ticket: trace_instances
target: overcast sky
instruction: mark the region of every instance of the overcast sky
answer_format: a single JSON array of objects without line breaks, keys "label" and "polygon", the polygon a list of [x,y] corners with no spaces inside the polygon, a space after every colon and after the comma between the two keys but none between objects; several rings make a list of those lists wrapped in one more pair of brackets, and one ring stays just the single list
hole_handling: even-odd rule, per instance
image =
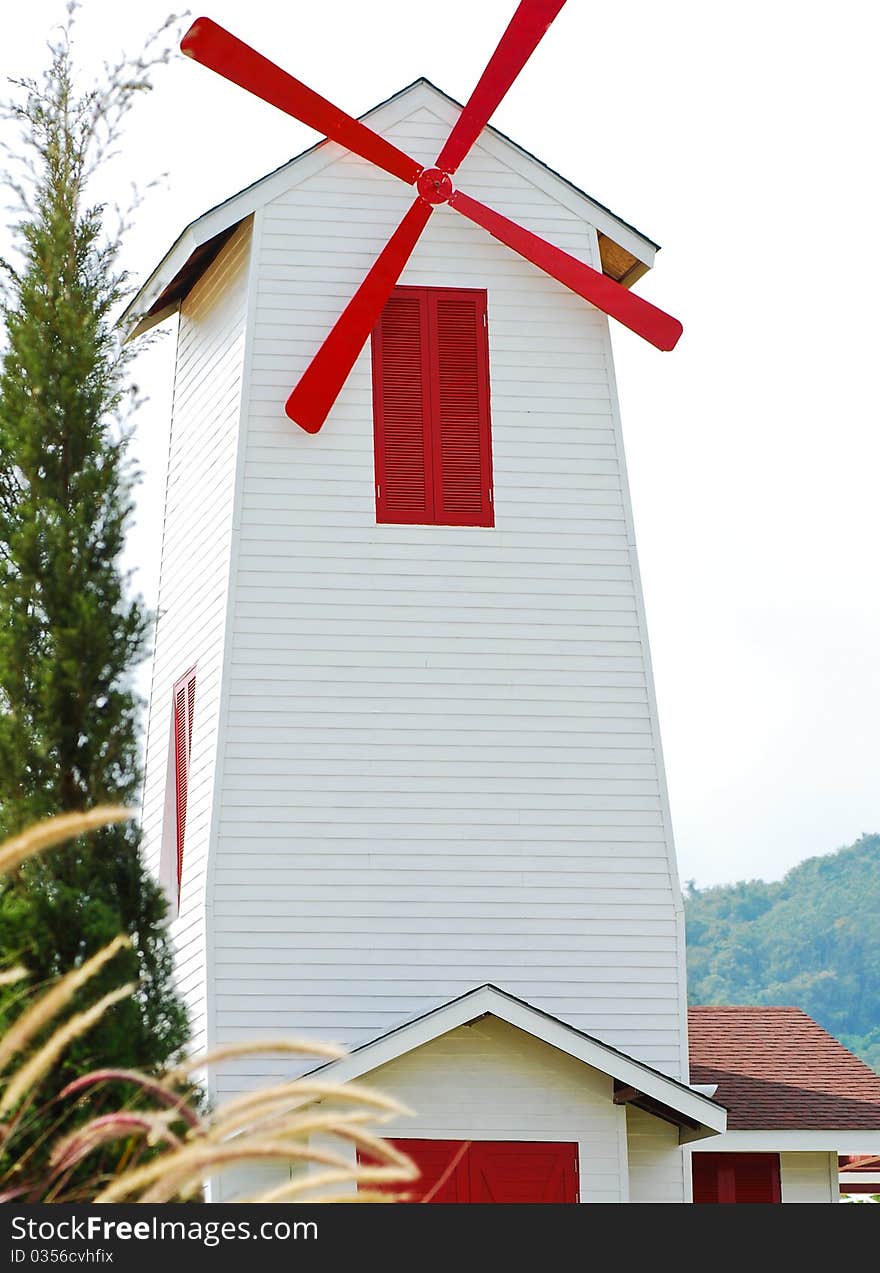
[{"label": "overcast sky", "polygon": [[[661,354],[618,326],[613,339],[681,876],[706,884],[754,876],[775,879],[796,862],[880,828],[877,514],[878,430],[877,72],[880,6],[860,0],[741,0],[735,7],[698,0],[570,0],[493,119],[502,130],[664,246],[657,264],[638,290],[683,320],[686,334],[673,354]],[[206,12],[356,116],[422,74],[459,100],[465,100],[515,8],[515,0],[447,0],[429,5],[406,0],[206,0]],[[187,222],[310,144],[315,134],[180,56],[156,76],[156,90],[138,106],[112,177],[117,190],[168,174],[149,196],[127,246],[126,264],[139,276],[147,274]],[[139,381],[151,400],[140,416],[135,450],[145,474],[130,552],[145,598],[155,605],[171,383],[171,340],[167,339],[137,366]],[[164,0],[85,0],[79,24],[80,62],[90,67],[137,48],[170,11]],[[63,12],[60,0],[5,4],[0,23],[0,76],[34,74],[43,66],[46,35]]]}]

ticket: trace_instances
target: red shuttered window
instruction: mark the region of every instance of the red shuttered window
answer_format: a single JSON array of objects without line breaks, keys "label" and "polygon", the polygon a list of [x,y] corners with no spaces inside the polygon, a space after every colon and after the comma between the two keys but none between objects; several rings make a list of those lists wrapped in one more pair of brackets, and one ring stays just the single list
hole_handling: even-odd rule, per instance
[{"label": "red shuttered window", "polygon": [[781,1203],[779,1155],[770,1153],[709,1153],[695,1152],[692,1157],[693,1187],[693,1203]]},{"label": "red shuttered window", "polygon": [[[578,1199],[577,1145],[572,1142],[496,1142],[407,1139],[393,1142],[397,1147],[412,1158],[421,1172],[420,1179],[408,1186],[387,1186],[390,1192],[408,1192],[411,1202],[450,1203],[576,1203]],[[369,1161],[368,1156],[359,1153],[360,1161]]]},{"label": "red shuttered window", "polygon": [[486,293],[480,290],[398,287],[391,295],[372,339],[377,518],[379,522],[493,527]]},{"label": "red shuttered window", "polygon": [[176,894],[179,903],[183,864],[188,790],[195,693],[195,671],[194,667],[176,682],[173,691],[173,734],[175,797],[176,859]]}]

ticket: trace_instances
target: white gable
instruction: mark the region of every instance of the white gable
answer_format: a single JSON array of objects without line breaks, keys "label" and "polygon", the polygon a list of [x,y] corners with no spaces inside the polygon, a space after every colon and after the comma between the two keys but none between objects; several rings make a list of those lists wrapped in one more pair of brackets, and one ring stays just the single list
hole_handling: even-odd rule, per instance
[{"label": "white gable", "polygon": [[[324,140],[195,220],[185,229],[127,307],[122,319],[133,338],[178,309],[181,297],[203,270],[197,254],[247,217],[282,194],[293,189],[348,153],[340,145]],[[653,266],[657,245],[489,125],[480,136],[478,147],[617,244],[645,268]],[[363,116],[374,130],[385,136],[405,120],[413,124],[442,121],[447,133],[459,115],[460,106],[423,78]],[[435,160],[437,151],[428,148],[412,157],[427,165]],[[458,174],[457,183],[470,194],[466,176],[467,160]],[[382,173],[383,177],[413,195],[412,189]],[[170,294],[167,303],[155,308],[167,290]],[[353,211],[358,197],[356,190],[352,196]]]},{"label": "white gable", "polygon": [[[437,1008],[356,1049],[351,1055],[319,1067],[324,1075],[342,1083],[383,1069],[463,1026],[479,1024],[484,1018],[492,1018],[550,1047],[658,1103],[700,1127],[682,1131],[681,1140],[686,1142],[725,1131],[727,1112],[696,1089],[676,1081],[571,1026],[488,984]],[[447,1079],[451,1089],[460,1086],[461,1078],[452,1066]],[[422,1134],[441,1135],[436,1129]],[[611,1100],[611,1089],[607,1088],[606,1098]]]}]

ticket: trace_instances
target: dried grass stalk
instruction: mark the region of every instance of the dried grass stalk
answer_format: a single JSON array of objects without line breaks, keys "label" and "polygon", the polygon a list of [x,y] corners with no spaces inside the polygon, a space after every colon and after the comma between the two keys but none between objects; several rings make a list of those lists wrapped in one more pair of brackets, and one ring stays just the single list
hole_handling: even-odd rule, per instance
[{"label": "dried grass stalk", "polygon": [[67,974],[16,1020],[0,1041],[0,1073],[6,1068],[10,1059],[22,1051],[31,1041],[70,1001],[80,988],[84,985],[111,959],[122,949],[131,945],[127,937],[119,936],[76,969]]},{"label": "dried grass stalk", "polygon": [[344,1049],[336,1045],[307,1040],[287,1039],[272,1039],[248,1043],[244,1042],[224,1044],[199,1056],[190,1058],[165,1073],[166,1082],[178,1082],[195,1072],[209,1065],[215,1065],[222,1061],[258,1055],[278,1054],[319,1057],[334,1061],[348,1055]]},{"label": "dried grass stalk", "polygon": [[109,993],[89,1008],[73,1017],[55,1031],[49,1039],[13,1076],[0,1101],[0,1118],[5,1115],[19,1104],[26,1096],[30,1095],[47,1072],[56,1062],[70,1043],[90,1029],[116,1003],[131,995],[135,988],[134,983],[129,983]]},{"label": "dried grass stalk", "polygon": [[[245,1119],[222,1120],[223,1109],[219,1111],[217,1119],[207,1130],[207,1139],[215,1142],[222,1141],[237,1134],[263,1132],[265,1123],[287,1112],[274,1102],[253,1117]],[[331,1132],[340,1125],[341,1119],[339,1112],[326,1112],[316,1110],[299,1118],[286,1119],[287,1134],[301,1137],[324,1131]],[[344,1117],[344,1123],[354,1125],[371,1120],[374,1116],[371,1111],[358,1113],[347,1113]]]},{"label": "dried grass stalk", "polygon": [[224,1121],[248,1113],[251,1117],[264,1105],[271,1101],[278,1101],[279,1112],[293,1112],[316,1100],[337,1100],[346,1104],[360,1104],[395,1115],[407,1115],[412,1113],[398,1101],[361,1085],[350,1083],[344,1085],[306,1078],[293,1080],[280,1085],[247,1093],[226,1103],[220,1112]]},{"label": "dried grass stalk", "polygon": [[[164,1173],[153,1187],[135,1201],[146,1204],[154,1204],[171,1201],[175,1196],[187,1200],[199,1191],[207,1179],[217,1173],[217,1167],[228,1153],[248,1155],[250,1142],[243,1137],[219,1147],[215,1147],[213,1155],[204,1158],[196,1170],[182,1167],[170,1175]],[[333,1151],[309,1147],[283,1136],[272,1140],[272,1145],[288,1163],[310,1164],[315,1163],[345,1165],[346,1159]],[[263,1161],[262,1151],[257,1160]]]},{"label": "dried grass stalk", "polygon": [[4,1204],[21,1197],[31,1191],[31,1184],[26,1184],[0,1192],[0,1204]]},{"label": "dried grass stalk", "polygon": [[[419,1172],[411,1158],[402,1158],[402,1164],[393,1166],[354,1166],[345,1158],[329,1150],[319,1150],[295,1143],[292,1161],[298,1161],[303,1165],[326,1164],[332,1160],[345,1165],[332,1174],[337,1181],[351,1180],[366,1181],[386,1181],[392,1185],[402,1181],[418,1179]],[[176,1191],[173,1187],[173,1181],[163,1179],[138,1200],[144,1203],[170,1202],[174,1191],[183,1198],[190,1198],[202,1184],[202,1172],[177,1181]],[[318,1189],[316,1171],[311,1174],[298,1176],[304,1190]],[[343,1135],[344,1123],[321,1129],[339,1136]],[[280,1143],[289,1144],[288,1135],[285,1131]],[[248,1141],[242,1141],[243,1146],[247,1147]]]},{"label": "dried grass stalk", "polygon": [[90,1088],[103,1083],[129,1083],[135,1086],[144,1094],[152,1097],[173,1110],[176,1116],[193,1128],[201,1127],[201,1121],[196,1112],[187,1104],[188,1094],[180,1093],[166,1086],[161,1079],[146,1075],[139,1071],[122,1069],[102,1069],[93,1071],[74,1080],[63,1089],[58,1097],[59,1101],[81,1093]]},{"label": "dried grass stalk", "polygon": [[[270,1132],[272,1145],[291,1161],[323,1164],[340,1168],[334,1179],[340,1181],[403,1183],[417,1179],[420,1173],[413,1161],[394,1146],[364,1129],[361,1124],[366,1116],[363,1112],[342,1116],[332,1114],[316,1115],[307,1120],[295,1119],[280,1123]],[[222,1166],[227,1152],[248,1154],[253,1145],[265,1144],[265,1133],[253,1135],[239,1134],[233,1141],[207,1147],[213,1152],[193,1169],[185,1151],[176,1156],[181,1168],[174,1168],[175,1155],[164,1158],[167,1170],[153,1187],[140,1197],[141,1202],[157,1203],[170,1200],[176,1194],[187,1198],[202,1183],[206,1171],[209,1176]],[[304,1136],[312,1136],[317,1131],[354,1144],[379,1161],[377,1165],[352,1165],[351,1161],[331,1151],[301,1143]],[[320,1186],[315,1175],[285,1184],[284,1189],[291,1188],[294,1182],[310,1193]]]},{"label": "dried grass stalk", "polygon": [[342,1139],[350,1141],[380,1162],[388,1163],[403,1172],[402,1179],[417,1179],[419,1174],[411,1158],[385,1139],[374,1135],[360,1128],[341,1124],[336,1133]]},{"label": "dried grass stalk", "polygon": [[26,969],[20,965],[6,970],[0,971],[0,987],[14,984],[27,977],[28,973]]},{"label": "dried grass stalk", "polygon": [[339,1203],[343,1204],[388,1203],[405,1202],[409,1200],[409,1195],[396,1193],[364,1190],[360,1190],[351,1194],[327,1195],[308,1201],[315,1204],[324,1204]]},{"label": "dried grass stalk", "polygon": [[[267,1203],[291,1201],[317,1189],[322,1189],[332,1185],[355,1181],[359,1184],[388,1183],[392,1184],[401,1181],[400,1171],[391,1168],[359,1166],[344,1170],[315,1173],[290,1181],[248,1200],[252,1203]],[[340,1200],[351,1201],[355,1198],[355,1194],[340,1195]],[[418,1178],[419,1172],[413,1167],[412,1179]],[[383,1199],[389,1195],[382,1193]]]},{"label": "dried grass stalk", "polygon": [[175,1147],[181,1146],[181,1140],[167,1125],[175,1116],[167,1111],[122,1111],[99,1117],[72,1133],[57,1144],[53,1150],[50,1161],[57,1174],[70,1169],[99,1147],[116,1140],[133,1136],[143,1136],[149,1145],[155,1145],[165,1142]]},{"label": "dried grass stalk", "polygon": [[[159,1198],[151,1192],[150,1201],[164,1201],[173,1196],[189,1177],[206,1179],[229,1165],[245,1162],[285,1161],[308,1161],[343,1168],[350,1165],[338,1154],[313,1146],[306,1147],[269,1136],[250,1138],[238,1138],[235,1142],[218,1145],[201,1140],[182,1149],[164,1155],[141,1167],[125,1172],[97,1195],[95,1202],[114,1202],[127,1197],[162,1178],[163,1193],[167,1191],[167,1197]],[[146,1196],[134,1201],[147,1201]],[[283,1127],[277,1130],[283,1134]]]},{"label": "dried grass stalk", "polygon": [[47,849],[75,837],[103,826],[124,821],[134,816],[134,811],[120,806],[96,806],[86,812],[65,814],[42,821],[19,835],[6,840],[0,847],[0,872],[9,872],[17,868],[22,862]]}]

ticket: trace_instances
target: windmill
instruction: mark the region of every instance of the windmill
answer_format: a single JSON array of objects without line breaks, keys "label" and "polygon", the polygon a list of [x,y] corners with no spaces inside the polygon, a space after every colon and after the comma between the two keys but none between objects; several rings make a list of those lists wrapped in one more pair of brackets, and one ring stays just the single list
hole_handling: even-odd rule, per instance
[{"label": "windmill", "polygon": [[682,333],[682,323],[639,296],[454,186],[453,176],[562,7],[566,0],[522,0],[433,165],[426,167],[302,83],[209,18],[199,16],[180,43],[183,53],[415,188],[417,196],[286,401],[286,414],[308,433],[318,433],[381,314],[435,207],[446,204],[583,298],[661,350],[672,350]]},{"label": "windmill", "polygon": [[[557,14],[563,0],[523,0],[465,107],[420,78],[356,121],[205,17],[183,39],[185,53],[328,137],[186,225],[129,306],[135,333],[179,315],[144,803],[151,864],[169,889],[179,972],[199,1047],[280,1034],[337,1038],[365,1070],[395,1056],[403,1022],[438,1024],[438,1049],[411,1045],[416,1123],[403,1131],[424,1170],[447,1169],[462,1140],[475,1144],[468,1167],[446,1182],[458,1201],[684,1199],[679,1130],[721,1130],[725,1112],[688,1088],[682,920],[627,486],[608,315],[663,350],[676,345],[681,324],[621,286],[651,267],[658,245],[487,122]],[[218,1106],[255,1080],[278,1081],[271,1056],[246,1073],[220,1066],[207,1079]],[[254,1191],[238,1174],[211,1197]]]},{"label": "windmill", "polygon": [[[563,4],[562,0],[523,0],[465,108],[422,78],[356,121],[204,17],[186,34],[183,51],[340,144],[312,147],[186,225],[129,305],[133,336],[174,315],[178,325],[143,813],[149,864],[168,889],[177,973],[199,1051],[258,1037],[335,1038],[350,1051],[320,1077],[372,1081],[415,1112],[386,1130],[420,1166],[423,1202],[833,1201],[838,1152],[880,1129],[878,1082],[825,1034],[815,1065],[840,1077],[807,1093],[790,1082],[822,1032],[805,1017],[792,1034],[791,1009],[701,1008],[687,1017],[684,931],[607,315],[664,350],[676,345],[681,324],[619,286],[650,268],[658,245],[486,123]],[[284,1057],[207,1067],[208,1094],[217,1107],[289,1072]],[[207,1194],[218,1202],[290,1185],[287,1162],[263,1179],[237,1161]],[[771,1041],[778,1073],[754,1065],[757,1034]],[[455,188],[455,175],[469,151],[466,186],[517,221]]]}]

